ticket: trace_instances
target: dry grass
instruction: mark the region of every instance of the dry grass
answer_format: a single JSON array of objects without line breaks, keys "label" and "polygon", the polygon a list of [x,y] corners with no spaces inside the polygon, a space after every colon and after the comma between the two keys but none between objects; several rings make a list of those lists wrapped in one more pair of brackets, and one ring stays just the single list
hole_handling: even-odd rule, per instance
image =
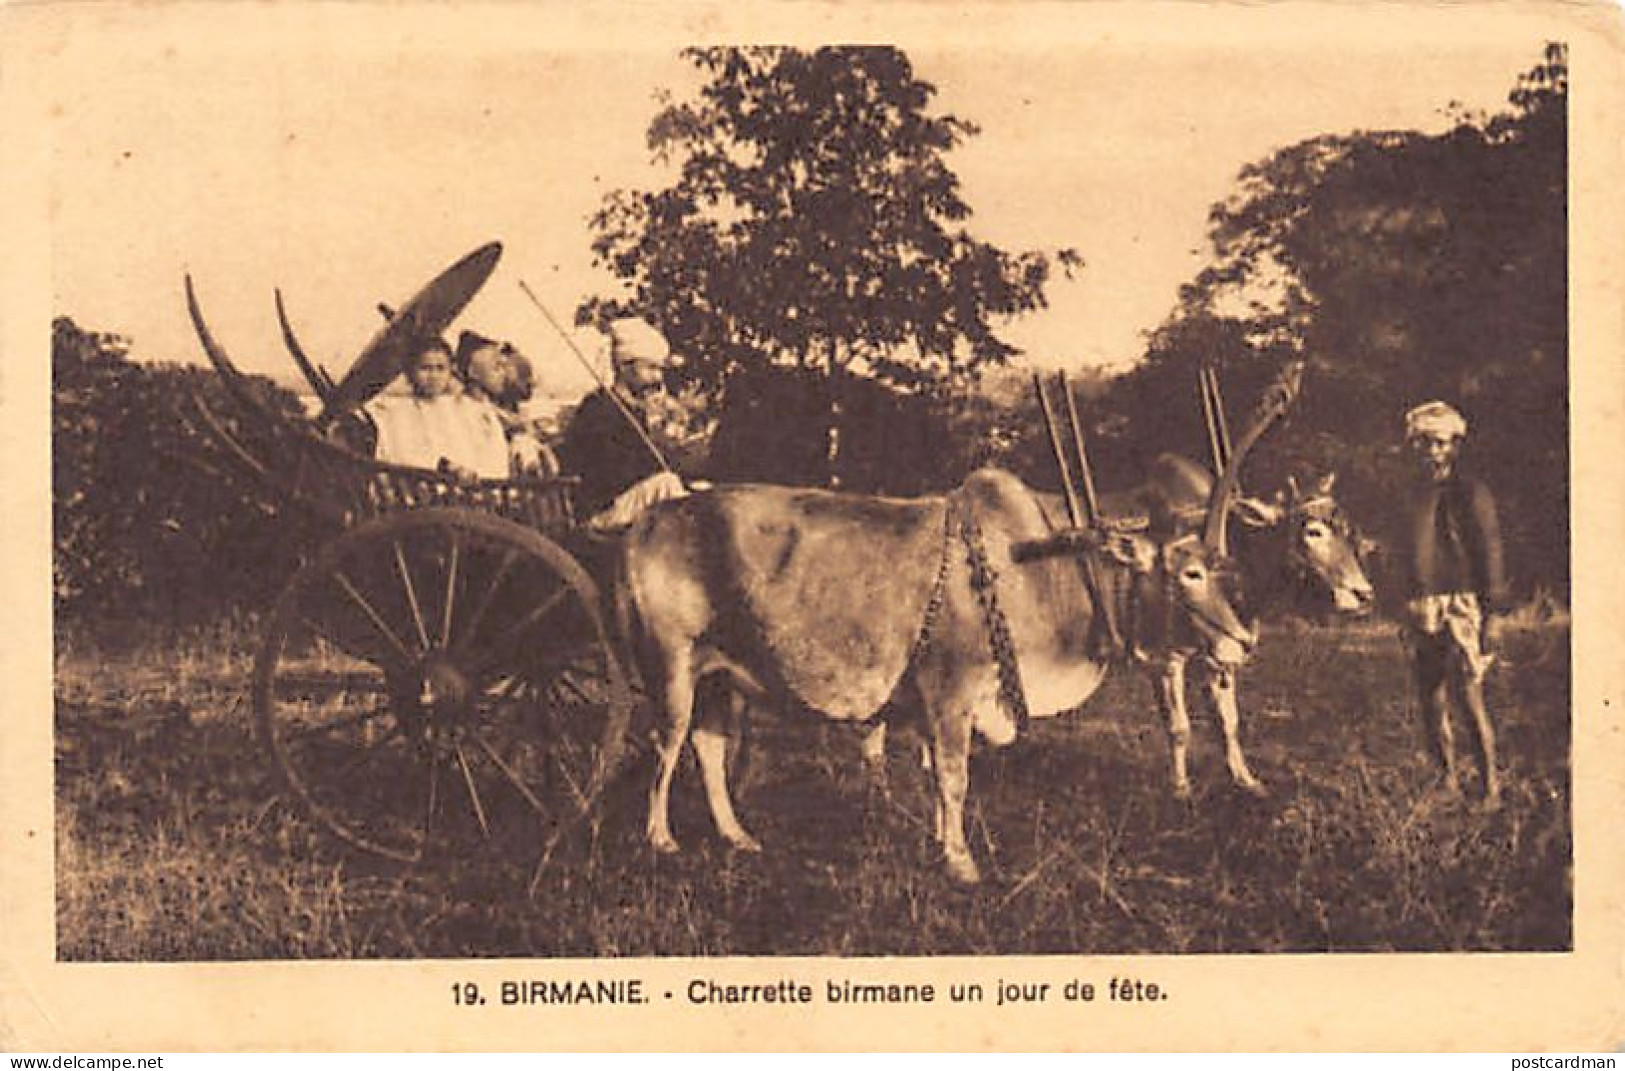
[{"label": "dry grass", "polygon": [[1248,753],[1273,794],[1259,802],[1227,788],[1215,725],[1199,716],[1192,761],[1197,797],[1189,808],[1170,798],[1163,735],[1143,680],[1119,676],[1077,716],[1036,727],[1030,739],[974,763],[970,833],[990,880],[973,892],[948,886],[930,848],[926,780],[897,743],[889,796],[872,789],[860,775],[855,734],[805,720],[761,726],[739,800],[742,815],[768,848],[760,858],[734,855],[714,838],[690,768],[681,773],[673,821],[688,851],[674,859],[656,858],[640,844],[643,765],[636,763],[528,900],[529,860],[480,858],[403,868],[349,852],[286,807],[252,737],[245,689],[252,643],[241,629],[110,652],[62,643],[58,660],[57,750],[58,940],[62,959],[121,960],[359,957],[556,956],[1563,949],[1571,946],[1568,633],[1565,621],[1527,620],[1510,629],[1488,695],[1501,732],[1506,802],[1489,813],[1436,787],[1405,690],[1404,658],[1389,629],[1279,628],[1241,685]]}]

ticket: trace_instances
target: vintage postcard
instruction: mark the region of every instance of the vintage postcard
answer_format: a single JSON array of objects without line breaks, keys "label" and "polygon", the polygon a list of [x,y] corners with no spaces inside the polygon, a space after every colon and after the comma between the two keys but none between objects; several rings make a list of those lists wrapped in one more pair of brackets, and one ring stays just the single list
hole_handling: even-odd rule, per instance
[{"label": "vintage postcard", "polygon": [[886,4],[27,4],[2,13],[6,265],[1,293],[7,691],[0,750],[0,1047],[14,1051],[756,1049],[1613,1051],[1623,1042],[1620,656],[1622,250],[1622,20],[1610,4],[903,3]]}]

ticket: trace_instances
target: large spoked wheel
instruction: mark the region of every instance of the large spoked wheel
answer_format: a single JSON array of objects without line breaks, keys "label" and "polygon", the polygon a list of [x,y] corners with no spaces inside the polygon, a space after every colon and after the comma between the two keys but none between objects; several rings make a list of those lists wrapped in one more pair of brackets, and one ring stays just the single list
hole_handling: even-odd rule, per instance
[{"label": "large spoked wheel", "polygon": [[465,853],[482,845],[546,855],[591,808],[619,761],[633,700],[603,621],[598,588],[573,557],[539,533],[496,516],[454,508],[414,510],[369,521],[343,534],[297,573],[276,606],[255,670],[255,706],[262,738],[292,793],[310,815],[353,846],[409,863],[434,855]]}]

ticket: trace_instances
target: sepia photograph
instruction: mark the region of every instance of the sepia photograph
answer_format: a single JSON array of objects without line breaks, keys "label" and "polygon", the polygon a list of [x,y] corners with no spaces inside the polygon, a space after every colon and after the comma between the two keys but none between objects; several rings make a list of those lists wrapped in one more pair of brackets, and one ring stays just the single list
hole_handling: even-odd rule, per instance
[{"label": "sepia photograph", "polygon": [[[10,533],[19,679],[0,809],[12,842],[0,1024],[7,1047],[348,1048],[382,1045],[592,1047],[1474,1047],[1439,1025],[1458,1015],[1497,1047],[1618,1046],[1619,989],[1584,981],[1619,956],[1619,848],[1583,836],[1620,802],[1617,684],[1585,685],[1583,648],[1618,652],[1611,570],[1576,549],[1618,518],[1618,13],[1598,7],[1074,5],[679,8],[673,5],[112,5],[11,10],[13,160],[13,233],[44,246],[6,281],[8,443],[37,473]],[[219,1018],[142,1021],[148,982],[223,1001]],[[309,1026],[253,1024],[229,1009],[264,998]],[[1342,985],[1371,1018],[1324,1025]],[[682,1038],[719,1014],[742,1015],[734,1035]],[[1524,969],[1550,988],[1515,998]]]}]

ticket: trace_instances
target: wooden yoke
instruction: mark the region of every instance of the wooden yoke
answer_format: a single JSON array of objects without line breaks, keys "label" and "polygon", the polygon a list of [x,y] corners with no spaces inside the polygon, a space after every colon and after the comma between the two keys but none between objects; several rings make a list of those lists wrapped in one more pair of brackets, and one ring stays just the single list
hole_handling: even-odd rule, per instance
[{"label": "wooden yoke", "polygon": [[1051,539],[1013,547],[1013,557],[1019,561],[1068,552],[1081,552],[1086,582],[1103,624],[1111,651],[1124,649],[1112,599],[1099,574],[1097,562],[1090,552],[1100,547],[1104,527],[1087,452],[1087,447],[1072,387],[1063,371],[1056,376],[1065,400],[1073,450],[1077,464],[1076,484],[1045,380],[1035,372],[1034,380],[1051,444],[1060,472],[1069,515],[1069,528]]},{"label": "wooden yoke", "polygon": [[[1052,449],[1060,473],[1063,492],[1067,506],[1069,524],[1074,530],[1083,527],[1076,487],[1068,458],[1061,439],[1057,420],[1048,392],[1046,383],[1041,373],[1034,373],[1034,382]],[[1065,373],[1059,373],[1060,383],[1065,387]]]},{"label": "wooden yoke", "polygon": [[1208,432],[1213,471],[1216,479],[1228,465],[1232,450],[1216,368],[1211,362],[1205,361],[1198,368],[1199,387],[1206,427]]}]

